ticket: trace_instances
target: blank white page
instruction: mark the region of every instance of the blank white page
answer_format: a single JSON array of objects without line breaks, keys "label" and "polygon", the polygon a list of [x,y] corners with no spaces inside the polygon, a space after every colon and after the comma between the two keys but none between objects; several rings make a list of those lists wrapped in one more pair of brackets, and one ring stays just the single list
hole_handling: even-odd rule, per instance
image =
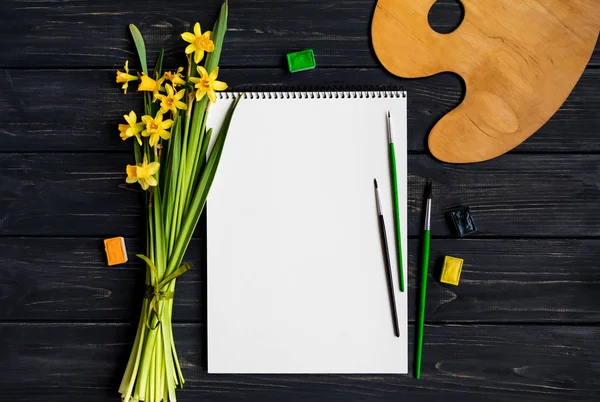
[{"label": "blank white page", "polygon": [[[342,98],[296,99],[241,99],[235,112],[222,157],[207,203],[208,333],[208,372],[216,373],[407,373],[407,292],[400,293],[396,254],[393,207],[386,127],[386,111],[391,112],[397,159],[403,256],[407,267],[407,161],[406,98],[394,92],[369,94],[341,93]],[[394,288],[399,319],[400,338],[394,336],[374,190],[373,178],[378,178],[392,259]],[[207,127],[219,128],[232,100],[220,99],[211,107]]]}]

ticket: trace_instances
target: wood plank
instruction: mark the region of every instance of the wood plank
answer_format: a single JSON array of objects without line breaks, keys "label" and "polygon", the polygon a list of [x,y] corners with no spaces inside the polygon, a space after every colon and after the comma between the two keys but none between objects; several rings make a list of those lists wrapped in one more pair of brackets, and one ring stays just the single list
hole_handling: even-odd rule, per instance
[{"label": "wood plank", "polygon": [[[600,200],[600,188],[597,184],[600,167],[600,155],[525,155],[511,154],[488,162],[474,165],[454,165],[442,164],[425,155],[409,155],[408,235],[419,235],[421,226],[421,202],[425,178],[432,178],[434,185],[434,203],[432,219],[432,231],[435,236],[451,236],[452,232],[444,216],[445,210],[458,204],[470,205],[479,231],[474,235],[481,237],[600,237],[600,216],[597,211]],[[71,236],[121,236],[140,237],[143,228],[138,187],[124,184],[124,166],[134,158],[129,154],[100,153],[86,154],[33,154],[0,154],[0,235]]]},{"label": "wood plank", "polygon": [[[400,398],[405,401],[463,401],[467,402],[519,400],[529,401],[584,400],[591,401],[599,399],[600,357],[600,328],[591,327],[472,325],[426,326],[422,380],[416,381],[411,375],[208,375],[205,370],[205,327],[197,325],[175,325],[174,333],[187,386],[178,393],[178,401],[212,400],[280,401],[349,400],[390,401]],[[0,346],[4,364],[0,368],[0,389],[8,400],[40,400],[43,393],[57,395],[54,401],[116,399],[116,392],[134,335],[134,327],[124,324],[0,324],[0,331],[3,341]]]},{"label": "wood plank", "polygon": [[[4,17],[0,28],[0,67],[20,68],[25,67],[112,67],[122,65],[125,59],[135,60],[135,52],[127,30],[128,23],[135,23],[143,33],[150,52],[149,60],[153,61],[160,47],[166,48],[166,58],[182,58],[185,43],[178,37],[198,18],[206,30],[216,17],[221,0],[202,1],[180,0],[169,7],[158,1],[100,2],[69,0],[61,2],[61,8],[42,0],[32,1],[6,0],[0,3],[0,14]],[[300,0],[285,3],[275,0],[238,0],[230,5],[229,31],[222,60],[223,66],[283,67],[285,53],[307,48],[315,49],[317,64],[322,67],[353,66],[375,67],[379,65],[371,49],[370,34],[371,20],[376,2],[372,0],[341,0],[322,2]],[[453,24],[459,10],[451,6],[452,0],[440,0],[446,10],[437,12],[431,23],[437,28],[445,29]],[[590,65],[600,65],[600,49],[597,45]]]},{"label": "wood plank", "polygon": [[[54,320],[87,321],[107,320],[132,322],[139,318],[143,291],[145,268],[135,254],[146,254],[144,239],[126,238],[129,262],[123,265],[107,267],[102,238],[0,238],[0,252],[5,262],[0,267],[1,274],[0,287],[3,291],[0,297],[0,320]],[[201,239],[194,239],[191,244],[186,259],[194,263],[195,267],[178,280],[175,314],[175,320],[200,322],[206,319],[204,296],[206,292],[206,277],[204,268],[205,242]]]},{"label": "wood plank", "polygon": [[[530,240],[434,239],[432,244],[431,273],[428,288],[427,322],[487,322],[600,323],[597,294],[600,294],[600,255],[595,240]],[[0,320],[45,320],[94,321],[103,320],[135,322],[141,306],[144,268],[134,254],[144,253],[141,241],[131,238],[126,239],[130,263],[114,267],[107,267],[101,238],[0,238],[0,255],[4,256],[0,269]],[[178,322],[206,322],[206,303],[205,244],[202,239],[194,239],[185,258],[197,266],[178,280],[174,318]],[[444,255],[452,255],[466,259],[459,288],[443,284],[437,280]],[[409,319],[413,322],[416,305],[419,240],[410,240],[409,245]]]},{"label": "wood plank", "polygon": [[0,154],[0,165],[4,168],[0,172],[0,209],[2,213],[0,221],[0,234],[32,235],[57,234],[87,236],[101,233],[107,237],[122,235],[141,236],[144,225],[141,214],[140,193],[137,189],[124,183],[124,170],[127,163],[134,163],[132,155],[118,154]]},{"label": "wood plank", "polygon": [[[114,82],[114,70],[3,70],[0,74],[4,79],[0,81],[0,106],[7,112],[0,115],[0,130],[1,152],[42,151],[111,151],[130,152],[131,146],[122,142],[118,135],[117,126],[122,121],[122,115],[132,109],[141,110],[140,99],[133,90],[125,97]],[[398,79],[379,69],[318,69],[292,75],[280,69],[225,69],[220,73],[233,90],[267,89],[276,90],[304,88],[339,88],[355,86],[370,87],[403,87],[409,92],[408,113],[409,136],[408,147],[411,152],[427,152],[426,139],[430,129],[442,116],[460,103],[463,94],[459,78],[450,74],[442,74],[427,79],[407,80]],[[571,95],[551,120],[513,152],[600,152],[600,115],[596,111],[600,109],[600,70],[588,69]]]}]

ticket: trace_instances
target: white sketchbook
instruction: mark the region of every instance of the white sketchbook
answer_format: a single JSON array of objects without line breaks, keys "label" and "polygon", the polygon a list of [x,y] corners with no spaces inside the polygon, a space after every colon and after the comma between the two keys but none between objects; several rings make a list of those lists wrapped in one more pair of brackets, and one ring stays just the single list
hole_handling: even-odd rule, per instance
[{"label": "white sketchbook", "polygon": [[[407,280],[407,123],[405,91],[369,92],[247,93],[239,103],[232,121],[220,164],[207,203],[208,335],[208,372],[214,373],[407,373],[407,292],[400,293],[396,253],[393,207],[386,127],[386,112],[391,112],[397,160],[405,284]],[[400,332],[399,339],[394,335],[377,214],[373,178],[379,182],[392,258],[393,277]],[[207,125],[217,132],[234,95],[225,93],[211,107]]]}]

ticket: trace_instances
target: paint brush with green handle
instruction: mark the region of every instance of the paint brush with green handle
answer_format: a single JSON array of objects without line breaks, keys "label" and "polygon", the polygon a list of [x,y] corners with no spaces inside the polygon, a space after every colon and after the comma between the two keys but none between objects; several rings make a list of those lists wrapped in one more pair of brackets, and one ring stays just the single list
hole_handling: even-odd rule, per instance
[{"label": "paint brush with green handle", "polygon": [[422,352],[423,346],[424,326],[426,299],[426,292],[429,262],[430,242],[430,233],[431,211],[432,199],[431,201],[432,185],[429,180],[426,187],[426,204],[425,215],[422,239],[422,246],[421,269],[419,296],[419,306],[417,328],[415,375],[418,380],[421,374]]}]

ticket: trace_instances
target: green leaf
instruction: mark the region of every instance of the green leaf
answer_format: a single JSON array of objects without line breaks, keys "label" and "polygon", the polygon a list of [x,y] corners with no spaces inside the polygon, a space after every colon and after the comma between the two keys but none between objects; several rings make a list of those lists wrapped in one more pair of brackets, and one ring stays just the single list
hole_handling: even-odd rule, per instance
[{"label": "green leaf", "polygon": [[200,164],[198,168],[199,171],[202,171],[205,163],[206,163],[206,160],[208,147],[210,143],[211,138],[213,129],[211,127],[207,132],[203,140],[202,145],[200,152],[199,159],[200,157]]},{"label": "green leaf", "polygon": [[166,215],[165,224],[167,232],[168,246],[167,250],[169,258],[174,244],[175,234],[175,228],[173,226],[176,219],[175,215],[176,194],[178,183],[178,179],[180,163],[181,149],[181,124],[182,118],[180,115],[176,121],[174,130],[172,131],[172,135],[168,145],[168,155],[167,164],[169,171],[169,175],[164,179],[167,184],[168,182],[168,188],[165,190],[167,195],[166,208]]},{"label": "green leaf", "polygon": [[157,290],[159,281],[157,268],[156,267],[153,262],[149,258],[142,254],[136,254],[136,256],[146,262],[146,263],[150,269],[152,274],[154,277],[154,281],[156,285]]},{"label": "green leaf", "polygon": [[138,164],[142,163],[142,159],[141,147],[137,141],[138,140],[134,140],[133,142],[134,150],[134,155],[136,164]]},{"label": "green leaf", "polygon": [[188,148],[189,149],[188,154],[186,170],[188,187],[185,196],[185,207],[184,211],[186,211],[192,198],[192,192],[200,174],[198,167],[200,165],[198,152],[202,144],[205,131],[205,127],[208,114],[208,98],[206,95],[202,100],[196,103],[191,126],[189,143]]},{"label": "green leaf", "polygon": [[208,194],[216,173],[234,111],[243,95],[243,94],[236,98],[230,107],[227,113],[207,162],[200,178],[200,181],[185,217],[175,244],[174,250],[166,270],[167,274],[173,272],[181,263],[183,256],[191,238],[205,204]]},{"label": "green leaf", "polygon": [[218,66],[219,62],[225,34],[227,29],[228,9],[228,1],[225,1],[222,6],[217,20],[215,23],[212,33],[212,39],[215,46],[214,51],[208,54],[206,58],[205,65],[205,69],[210,73],[214,68]]},{"label": "green leaf", "polygon": [[130,24],[129,26],[131,34],[133,38],[139,57],[142,68],[142,71],[148,75],[148,71],[146,57],[146,50],[144,41],[140,31],[134,24]]},{"label": "green leaf", "polygon": [[[162,144],[163,148],[162,155],[160,159],[159,180],[160,185],[163,196],[167,197],[168,192],[171,182],[167,179],[170,178],[172,166],[171,159],[172,161],[172,155],[173,143],[176,135],[177,129],[179,122],[179,115],[175,115],[173,118],[173,122],[170,131],[170,137],[169,141],[163,141]],[[163,214],[167,209],[168,208],[163,208]]]},{"label": "green leaf", "polygon": [[193,264],[188,262],[189,263],[185,263],[179,267],[176,271],[172,273],[163,279],[159,285],[159,289],[161,289],[171,281],[177,278],[182,275],[186,272],[193,267]]},{"label": "green leaf", "polygon": [[164,47],[160,52],[157,58],[157,60],[155,64],[154,71],[153,70],[154,79],[159,79],[162,74],[162,69],[164,54]]},{"label": "green leaf", "polygon": [[[186,181],[189,187],[193,183],[193,179],[195,176],[195,171],[194,167],[197,166],[196,162],[198,158],[197,152],[201,144],[203,131],[205,126],[207,114],[208,103],[209,101],[206,95],[202,100],[195,102],[192,118],[191,126],[189,134],[188,147],[188,153],[186,161],[186,172],[187,176]],[[188,205],[190,197],[188,193],[186,196],[186,203],[183,205]]]},{"label": "green leaf", "polygon": [[164,240],[164,223],[162,219],[162,198],[160,190],[160,182],[158,186],[153,188],[152,192],[153,198],[153,202],[155,233],[155,253],[154,260],[157,266],[157,270],[161,278],[164,277],[164,273],[166,269],[167,262],[166,247],[166,243]]}]

